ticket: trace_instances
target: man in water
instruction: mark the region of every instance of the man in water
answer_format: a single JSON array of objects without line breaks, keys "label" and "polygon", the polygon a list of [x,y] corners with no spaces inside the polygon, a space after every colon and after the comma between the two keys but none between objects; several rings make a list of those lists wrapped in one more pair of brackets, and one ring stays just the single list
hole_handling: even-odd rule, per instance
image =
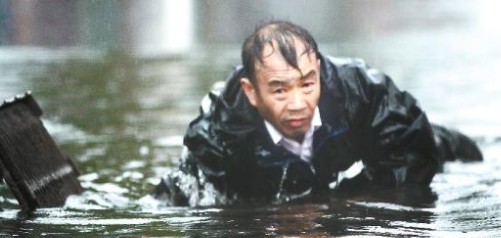
[{"label": "man in water", "polygon": [[166,175],[154,191],[154,196],[170,205],[215,205],[244,200],[259,201],[272,201],[328,192],[400,187],[409,185],[428,186],[444,161],[460,157],[471,160],[481,160],[482,156],[474,142],[460,133],[430,124],[424,112],[409,93],[399,90],[388,76],[367,66],[362,60],[333,58],[320,53],[314,39],[308,31],[292,23],[284,21],[272,21],[258,27],[245,41],[242,48],[242,66],[236,68],[229,77],[224,88],[214,90],[203,100],[200,114],[189,126],[184,139],[185,148],[179,169]]}]

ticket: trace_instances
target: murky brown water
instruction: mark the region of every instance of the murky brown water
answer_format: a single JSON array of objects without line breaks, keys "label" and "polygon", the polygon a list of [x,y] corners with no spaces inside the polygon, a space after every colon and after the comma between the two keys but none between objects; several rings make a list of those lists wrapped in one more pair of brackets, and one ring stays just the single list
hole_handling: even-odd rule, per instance
[{"label": "murky brown water", "polygon": [[[453,236],[482,237],[497,236],[501,229],[501,130],[499,125],[501,102],[501,86],[498,72],[501,65],[501,33],[491,12],[498,4],[487,0],[461,7],[443,0],[438,5],[416,3],[396,3],[394,14],[406,15],[407,22],[401,26],[389,17],[386,32],[368,27],[331,42],[321,42],[321,50],[333,55],[362,57],[371,65],[391,75],[400,87],[414,94],[420,101],[432,121],[459,129],[475,138],[484,152],[485,162],[472,164],[450,163],[445,166],[445,171],[435,177],[429,191],[395,190],[355,197],[336,197],[282,204],[246,207],[172,208],[158,208],[148,195],[164,173],[173,168],[181,148],[182,136],[188,122],[198,114],[198,103],[214,82],[224,79],[232,66],[239,63],[239,44],[198,46],[199,53],[191,53],[178,59],[134,57],[126,51],[108,51],[91,49],[55,48],[0,47],[0,98],[10,97],[29,89],[45,111],[44,123],[63,150],[73,157],[82,172],[80,179],[86,191],[83,195],[71,197],[63,208],[41,209],[28,217],[22,216],[6,185],[0,185],[0,236],[111,236],[267,236],[305,236],[310,237],[341,236]],[[418,14],[421,6],[427,15]]]}]

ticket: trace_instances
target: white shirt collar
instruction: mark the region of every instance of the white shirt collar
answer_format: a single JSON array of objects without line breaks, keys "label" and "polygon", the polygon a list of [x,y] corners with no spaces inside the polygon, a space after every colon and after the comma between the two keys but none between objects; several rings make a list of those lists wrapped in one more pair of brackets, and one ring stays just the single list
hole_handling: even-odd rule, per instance
[{"label": "white shirt collar", "polygon": [[[272,141],[276,144],[280,142],[284,137],[271,123],[265,120],[265,126],[272,139]],[[315,109],[313,117],[311,123],[310,130],[314,130],[323,125],[322,124],[322,123],[320,115],[318,105]]]}]

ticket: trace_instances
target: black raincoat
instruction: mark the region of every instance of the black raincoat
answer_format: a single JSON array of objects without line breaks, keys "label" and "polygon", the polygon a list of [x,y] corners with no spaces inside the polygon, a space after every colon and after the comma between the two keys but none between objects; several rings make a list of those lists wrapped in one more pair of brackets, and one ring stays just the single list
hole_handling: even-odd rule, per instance
[{"label": "black raincoat", "polygon": [[[450,159],[456,156],[457,149],[451,148],[450,143],[440,143],[455,133],[438,126],[432,126],[414,98],[409,93],[399,90],[389,77],[376,70],[369,68],[362,60],[325,57],[321,55],[321,93],[318,105],[322,122],[322,126],[314,132],[312,163],[301,160],[298,156],[273,143],[257,110],[251,106],[241,88],[240,82],[243,72],[241,67],[235,69],[228,79],[224,89],[212,91],[202,103],[200,116],[190,123],[183,142],[188,149],[182,161],[181,171],[192,176],[199,186],[210,183],[218,193],[228,198],[270,200],[324,192],[334,189],[340,190],[385,187],[394,187],[405,184],[428,185],[444,159]],[[167,194],[173,205],[188,203],[189,191],[179,185],[181,179],[167,175],[156,189],[155,195]],[[344,173],[357,164],[363,168],[360,172],[341,181],[339,173]]]}]

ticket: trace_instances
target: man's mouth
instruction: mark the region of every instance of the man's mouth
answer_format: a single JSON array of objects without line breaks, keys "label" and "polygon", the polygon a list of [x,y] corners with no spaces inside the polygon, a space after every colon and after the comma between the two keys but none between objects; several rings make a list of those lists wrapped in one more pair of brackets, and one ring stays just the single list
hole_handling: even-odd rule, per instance
[{"label": "man's mouth", "polygon": [[291,119],[287,120],[287,123],[290,128],[300,128],[305,126],[308,122],[309,121],[305,118],[300,118],[296,119]]}]

